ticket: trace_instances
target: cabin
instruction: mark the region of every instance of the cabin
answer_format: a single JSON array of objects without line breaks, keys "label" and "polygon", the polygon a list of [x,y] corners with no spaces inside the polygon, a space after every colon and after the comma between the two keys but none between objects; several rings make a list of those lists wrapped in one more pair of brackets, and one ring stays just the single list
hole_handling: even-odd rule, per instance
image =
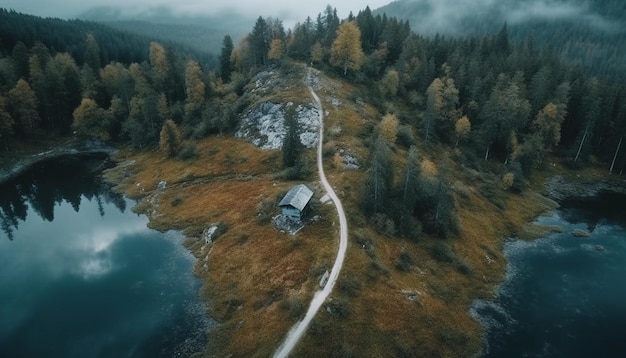
[{"label": "cabin", "polygon": [[313,195],[313,191],[303,184],[300,184],[290,189],[280,202],[279,206],[281,210],[281,214],[289,219],[301,221],[308,210],[310,201]]}]

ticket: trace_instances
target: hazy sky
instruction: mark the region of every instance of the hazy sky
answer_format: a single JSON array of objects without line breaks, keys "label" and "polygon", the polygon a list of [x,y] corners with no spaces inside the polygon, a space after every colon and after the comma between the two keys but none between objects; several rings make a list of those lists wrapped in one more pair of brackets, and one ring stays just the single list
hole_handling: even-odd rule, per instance
[{"label": "hazy sky", "polygon": [[314,17],[325,9],[329,3],[336,8],[340,17],[346,17],[351,10],[355,13],[369,5],[372,10],[389,3],[393,0],[337,0],[333,3],[328,0],[198,0],[0,0],[0,7],[12,9],[21,12],[46,17],[53,17],[70,18],[75,17],[84,11],[97,6],[112,6],[126,8],[135,11],[139,11],[148,7],[155,7],[165,5],[171,7],[177,12],[188,14],[211,13],[222,10],[235,9],[242,13],[256,17],[257,15],[277,17],[283,20],[302,21],[308,16]]}]

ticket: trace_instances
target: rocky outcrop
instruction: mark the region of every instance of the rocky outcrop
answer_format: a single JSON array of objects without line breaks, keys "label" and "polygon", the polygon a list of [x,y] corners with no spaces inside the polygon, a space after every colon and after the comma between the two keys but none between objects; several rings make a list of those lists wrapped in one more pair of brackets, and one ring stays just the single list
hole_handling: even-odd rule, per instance
[{"label": "rocky outcrop", "polygon": [[[244,113],[240,129],[236,132],[236,136],[240,138],[247,138],[255,145],[263,149],[281,149],[286,134],[285,119],[285,108],[296,105],[290,102],[286,104],[269,102],[270,101],[261,103],[261,104]],[[298,105],[296,108],[296,114],[300,135],[300,142],[309,149],[313,147],[317,144],[319,125],[319,114],[317,108]]]}]

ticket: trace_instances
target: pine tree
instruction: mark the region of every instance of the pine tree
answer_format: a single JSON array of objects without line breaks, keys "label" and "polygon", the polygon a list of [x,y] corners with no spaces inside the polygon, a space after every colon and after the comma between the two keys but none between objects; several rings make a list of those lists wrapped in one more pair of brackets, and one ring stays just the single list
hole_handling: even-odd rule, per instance
[{"label": "pine tree", "polygon": [[256,66],[261,66],[267,63],[267,57],[270,47],[271,36],[270,29],[266,21],[263,17],[259,16],[254,26],[252,31],[249,36],[249,40],[251,52],[253,56],[253,61]]},{"label": "pine tree", "polygon": [[285,118],[286,133],[282,148],[283,160],[283,167],[286,168],[294,167],[299,161],[303,150],[303,146],[300,139],[299,126],[295,109],[295,105],[292,105],[286,109]]},{"label": "pine tree", "polygon": [[220,69],[220,75],[223,82],[226,83],[230,82],[232,69],[231,58],[234,47],[232,39],[229,35],[226,35],[223,40],[223,43],[219,59]]}]

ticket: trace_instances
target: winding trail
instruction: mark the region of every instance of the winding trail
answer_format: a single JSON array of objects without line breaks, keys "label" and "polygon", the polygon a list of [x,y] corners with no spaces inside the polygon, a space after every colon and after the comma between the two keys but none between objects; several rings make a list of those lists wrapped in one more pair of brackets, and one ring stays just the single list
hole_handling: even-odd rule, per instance
[{"label": "winding trail", "polygon": [[[347,220],[343,208],[342,204],[335,192],[327,180],[323,167],[322,154],[324,123],[324,112],[319,98],[311,86],[307,84],[308,89],[315,101],[319,110],[320,124],[317,157],[317,162],[319,177],[326,191],[336,207],[339,218],[340,228],[340,238],[339,247],[336,259],[326,283],[322,290],[316,291],[304,318],[293,326],[288,333],[283,343],[273,356],[278,358],[287,357],[296,345],[306,330],[308,326],[326,299],[332,291],[341,270],[344,261],[347,248],[348,234]],[[312,78],[310,67],[308,77]]]}]

